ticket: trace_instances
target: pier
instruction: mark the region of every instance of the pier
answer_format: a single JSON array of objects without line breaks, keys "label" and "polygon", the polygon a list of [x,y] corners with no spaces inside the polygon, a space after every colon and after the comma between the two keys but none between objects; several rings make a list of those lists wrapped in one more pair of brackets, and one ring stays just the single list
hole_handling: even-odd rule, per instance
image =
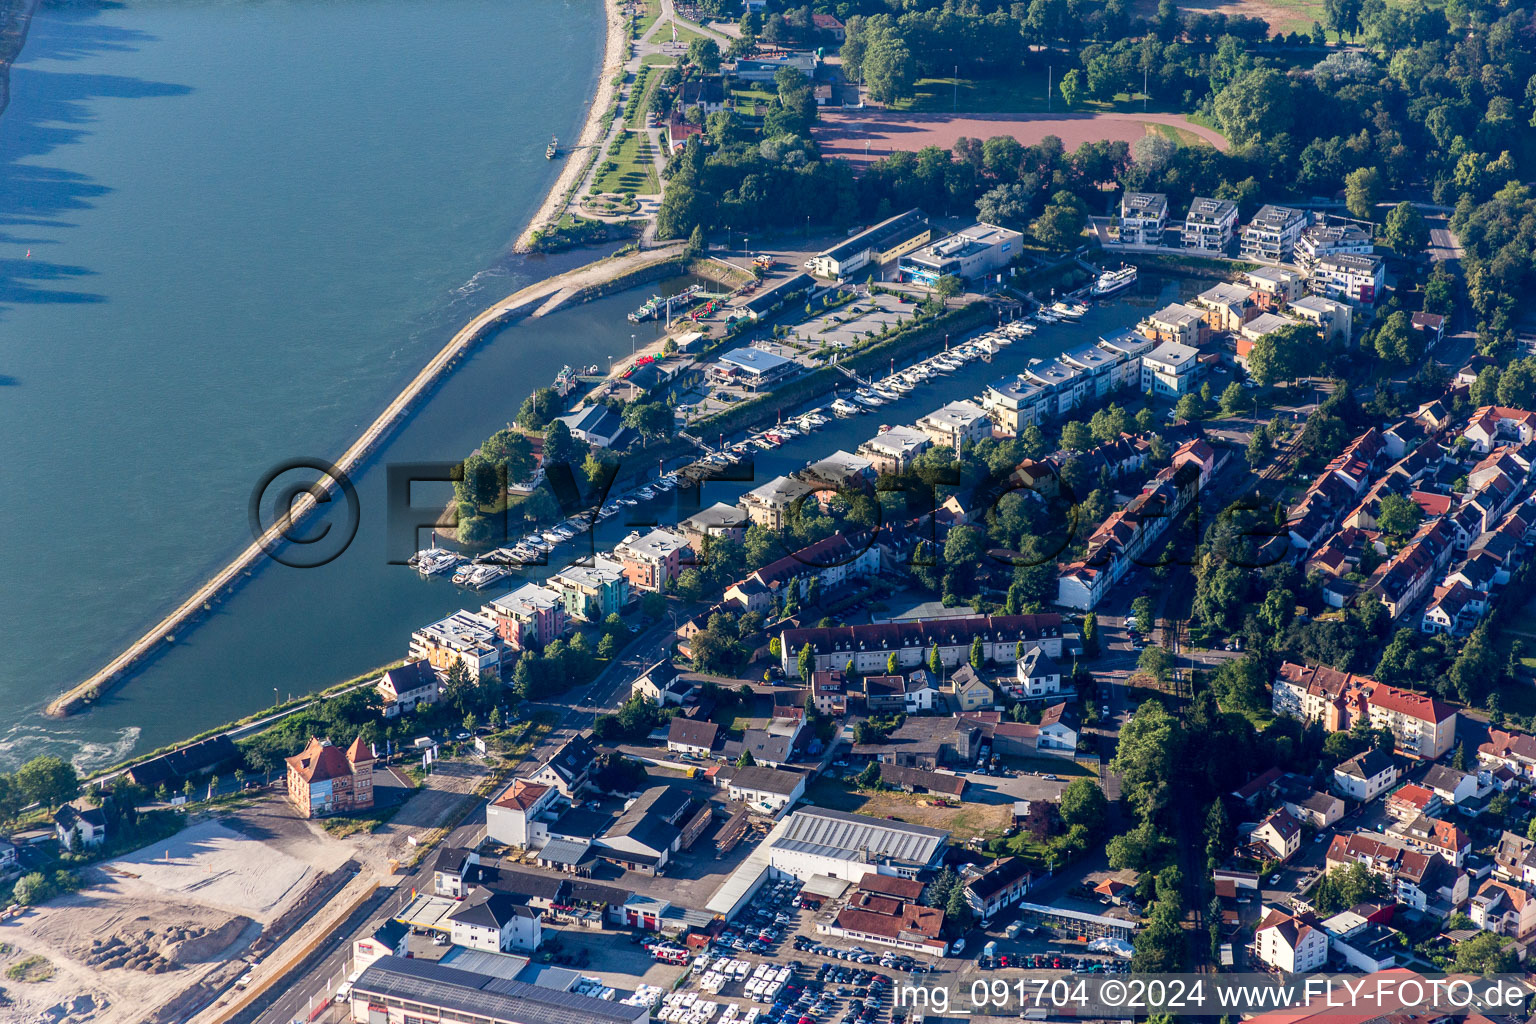
[{"label": "pier", "polygon": [[[608,258],[528,286],[500,300],[473,318],[430,360],[334,463],[341,473],[352,475],[468,350],[504,324],[556,295],[566,298],[599,294],[619,281],[641,280],[665,271],[683,257],[683,243],[674,243],[665,247]],[[44,713],[57,718],[77,713],[121,681],[145,659],[174,641],[175,634],[220,598],[229,594],[262,560],[268,548],[281,544],[289,526],[298,524],[316,505],[307,493],[299,498],[290,521],[278,520],[155,625],[95,673],[50,702]],[[541,316],[553,307],[546,304],[533,313]],[[334,490],[335,481],[325,480],[326,491]]]}]

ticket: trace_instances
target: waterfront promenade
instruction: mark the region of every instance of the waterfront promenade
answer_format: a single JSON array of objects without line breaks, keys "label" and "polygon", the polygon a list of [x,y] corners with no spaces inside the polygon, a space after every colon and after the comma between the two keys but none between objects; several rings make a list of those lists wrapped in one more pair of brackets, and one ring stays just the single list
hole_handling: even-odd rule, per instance
[{"label": "waterfront promenade", "polygon": [[[473,318],[425,365],[334,463],[340,474],[353,474],[456,363],[481,341],[510,320],[524,314],[544,315],[558,304],[546,301],[560,294],[568,301],[591,289],[648,271],[680,258],[685,245],[679,243],[605,259],[532,284],[500,300]],[[164,645],[174,642],[176,632],[236,587],[259,564],[267,552],[283,544],[285,535],[315,507],[315,499],[306,493],[297,500],[291,518],[279,519],[174,609],[98,671],[50,702],[45,713],[58,718],[80,712]],[[318,483],[329,493],[336,491],[336,480],[328,478]]]}]

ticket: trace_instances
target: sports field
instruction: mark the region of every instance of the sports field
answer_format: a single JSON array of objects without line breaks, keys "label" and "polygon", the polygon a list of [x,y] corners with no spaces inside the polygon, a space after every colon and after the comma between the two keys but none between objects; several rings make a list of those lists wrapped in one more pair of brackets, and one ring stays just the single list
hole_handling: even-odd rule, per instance
[{"label": "sports field", "polygon": [[1103,140],[1133,142],[1151,131],[1176,134],[1179,139],[1206,143],[1225,151],[1228,141],[1218,133],[1175,114],[1084,113],[1075,114],[951,114],[824,110],[812,132],[825,155],[843,157],[857,165],[903,151],[914,152],[931,145],[949,150],[960,137],[985,139],[997,136],[1011,136],[1026,145],[1036,144],[1051,134],[1060,138],[1069,153],[1088,141]]}]

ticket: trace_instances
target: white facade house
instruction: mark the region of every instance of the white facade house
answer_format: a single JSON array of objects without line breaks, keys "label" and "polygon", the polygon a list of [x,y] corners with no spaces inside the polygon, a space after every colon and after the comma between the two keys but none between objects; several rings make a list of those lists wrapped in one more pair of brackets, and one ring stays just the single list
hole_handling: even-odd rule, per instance
[{"label": "white facade house", "polygon": [[1399,777],[1398,768],[1390,757],[1373,749],[1355,756],[1337,766],[1333,773],[1333,783],[1335,791],[1347,798],[1361,802],[1369,802],[1395,785]]},{"label": "white facade house", "polygon": [[737,769],[730,779],[727,788],[730,799],[745,803],[755,812],[776,816],[797,802],[804,794],[806,776],[800,773],[755,765]]},{"label": "white facade house", "polygon": [[991,421],[982,406],[968,400],[961,400],[950,403],[918,419],[916,426],[930,438],[934,444],[957,451],[965,441],[975,442],[991,436]]},{"label": "white facade house", "polygon": [[1240,254],[1242,258],[1272,263],[1291,262],[1295,248],[1307,223],[1307,214],[1300,210],[1272,205],[1264,205],[1241,233]]},{"label": "white facade house", "polygon": [[950,832],[821,808],[804,808],[791,813],[769,844],[769,866],[778,873],[808,880],[820,874],[856,883],[869,872],[913,878],[940,862]]},{"label": "white facade house", "polygon": [[1276,970],[1291,973],[1311,972],[1321,969],[1327,961],[1329,941],[1323,929],[1279,908],[1271,908],[1256,930],[1254,948],[1258,958]]},{"label": "white facade house", "polygon": [[1197,366],[1198,352],[1195,348],[1175,342],[1170,341],[1161,343],[1141,357],[1143,391],[1150,391],[1157,395],[1176,397],[1182,396],[1191,390]]},{"label": "white facade house", "polygon": [[1373,305],[1381,295],[1384,287],[1385,265],[1381,257],[1366,253],[1338,253],[1322,256],[1312,269],[1311,279],[1314,290],[1328,297],[1365,305]]},{"label": "white facade house", "polygon": [[547,819],[552,818],[560,794],[556,787],[523,779],[516,779],[497,797],[488,804],[486,810],[486,833],[488,838],[508,846],[526,849],[539,849],[549,840]]},{"label": "white facade house", "polygon": [[400,667],[387,671],[375,686],[384,702],[383,717],[392,718],[413,711],[419,705],[429,705],[435,703],[440,694],[440,681],[436,670],[425,660],[411,661]]},{"label": "white facade house", "polygon": [[1195,197],[1186,216],[1182,230],[1182,242],[1185,248],[1211,254],[1225,254],[1233,240],[1238,214],[1238,208],[1236,202],[1203,197]]},{"label": "white facade house", "polygon": [[530,952],[538,948],[542,940],[542,927],[539,913],[526,905],[517,903],[510,895],[477,888],[461,901],[449,915],[450,939],[454,945],[490,952]]},{"label": "white facade house", "polygon": [[1167,222],[1168,201],[1166,194],[1154,193],[1128,192],[1122,197],[1120,208],[1119,239],[1123,244],[1160,245]]}]

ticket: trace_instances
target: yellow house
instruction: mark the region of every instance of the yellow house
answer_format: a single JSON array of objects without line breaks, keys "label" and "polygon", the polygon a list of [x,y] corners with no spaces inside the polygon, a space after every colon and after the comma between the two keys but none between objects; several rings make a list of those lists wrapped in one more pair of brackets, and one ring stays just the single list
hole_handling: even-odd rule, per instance
[{"label": "yellow house", "polygon": [[951,677],[947,690],[953,694],[960,712],[971,711],[994,707],[997,693],[985,683],[969,664],[964,664]]}]

